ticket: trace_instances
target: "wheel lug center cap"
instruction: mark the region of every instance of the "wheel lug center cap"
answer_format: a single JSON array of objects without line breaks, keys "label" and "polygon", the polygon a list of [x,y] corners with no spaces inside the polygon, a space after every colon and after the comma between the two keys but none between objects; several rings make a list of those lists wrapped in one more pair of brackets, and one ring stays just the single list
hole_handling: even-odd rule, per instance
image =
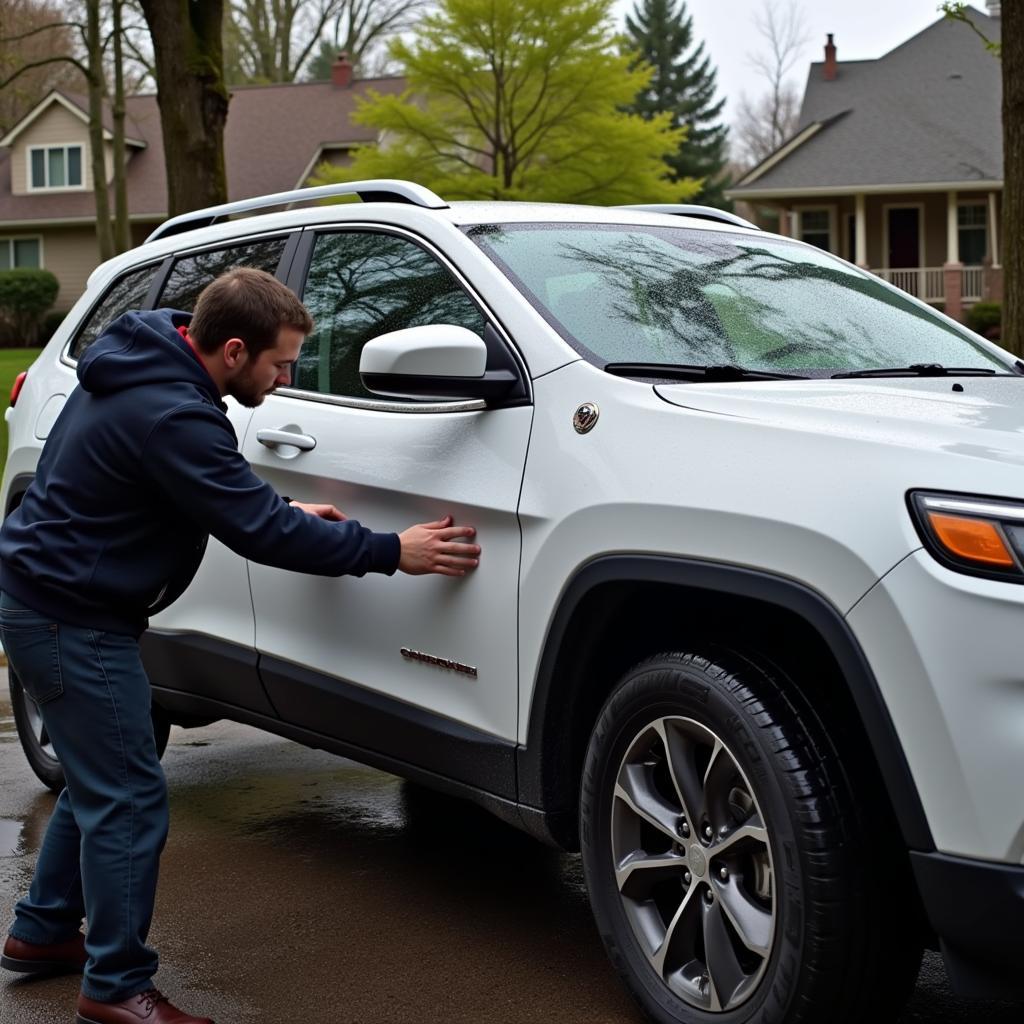
[{"label": "wheel lug center cap", "polygon": [[707,868],[707,858],[700,844],[694,843],[689,846],[687,858],[691,870],[694,876],[700,878],[706,874]]}]

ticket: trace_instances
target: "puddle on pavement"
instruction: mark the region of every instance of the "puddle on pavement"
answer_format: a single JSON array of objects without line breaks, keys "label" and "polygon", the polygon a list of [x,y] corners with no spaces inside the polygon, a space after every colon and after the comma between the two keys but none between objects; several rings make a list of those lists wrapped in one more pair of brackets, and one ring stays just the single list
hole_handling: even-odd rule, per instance
[{"label": "puddle on pavement", "polygon": [[0,857],[9,857],[21,854],[20,843],[23,827],[22,822],[4,819],[0,819]]}]

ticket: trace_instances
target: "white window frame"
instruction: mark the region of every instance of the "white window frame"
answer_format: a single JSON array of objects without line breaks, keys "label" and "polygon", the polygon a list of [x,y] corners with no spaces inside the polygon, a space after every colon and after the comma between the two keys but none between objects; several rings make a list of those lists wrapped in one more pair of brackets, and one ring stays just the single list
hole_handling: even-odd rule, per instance
[{"label": "white window frame", "polygon": [[[982,260],[990,255],[991,247],[989,216],[989,204],[987,198],[981,200],[961,199],[957,200],[958,220],[957,228],[958,236],[958,248],[961,254],[961,263],[963,263],[962,252],[962,246],[960,242],[960,231],[982,230],[985,240],[985,250]],[[966,207],[974,207],[983,209],[984,216],[981,224],[965,228],[959,225],[959,210]],[[963,264],[967,266],[982,266],[978,264]]]},{"label": "white window frame", "polygon": [[0,246],[5,245],[9,246],[10,254],[10,269],[16,269],[13,258],[14,252],[14,242],[19,241],[35,240],[38,244],[39,252],[39,263],[38,268],[26,268],[29,269],[45,269],[44,239],[42,235],[5,235],[0,237]]},{"label": "white window frame", "polygon": [[[927,265],[925,217],[925,202],[895,202],[883,204],[882,223],[883,230],[882,265],[883,269],[899,269],[903,270],[918,269],[924,269]],[[918,236],[919,264],[917,268],[890,268],[889,259],[889,212],[894,209],[918,209]]]},{"label": "white window frame", "polygon": [[838,208],[836,204],[794,205],[794,211],[798,214],[795,239],[803,242],[804,224],[804,215],[807,213],[826,212],[828,216],[828,243],[826,251],[833,255],[840,255],[837,249],[838,234],[837,215]]},{"label": "white window frame", "polygon": [[[69,192],[86,191],[86,146],[81,142],[69,142],[32,146],[27,146],[26,151],[26,179],[28,191],[35,192]],[[44,151],[44,169],[47,179],[49,175],[49,152],[53,150],[64,150],[65,176],[67,176],[68,159],[67,151],[76,147],[81,153],[81,184],[77,185],[43,186],[34,186],[32,172],[32,156],[34,152]]]}]

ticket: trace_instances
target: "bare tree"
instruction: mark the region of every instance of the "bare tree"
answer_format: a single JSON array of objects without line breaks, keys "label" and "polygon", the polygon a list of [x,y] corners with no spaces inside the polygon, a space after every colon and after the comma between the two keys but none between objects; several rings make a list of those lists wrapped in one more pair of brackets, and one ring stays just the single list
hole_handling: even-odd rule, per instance
[{"label": "bare tree", "polygon": [[371,51],[387,38],[410,27],[418,13],[428,5],[429,0],[230,0],[224,34],[226,76],[230,82],[289,82],[299,77],[326,78],[330,76],[330,67],[339,52],[346,52],[353,64],[360,68]]},{"label": "bare tree", "polygon": [[[0,38],[0,47],[15,47],[21,58],[9,73],[0,77],[0,94],[25,76],[46,69],[58,68],[84,78],[87,91],[92,180],[96,214],[96,235],[100,258],[105,260],[130,246],[125,175],[123,67],[119,51],[122,31],[120,13],[121,0],[112,0],[112,10],[100,0],[83,0],[79,3],[66,5],[62,20],[49,17],[22,31]],[[111,220],[105,157],[104,106],[108,93],[106,52],[113,41],[115,53],[113,70],[114,112],[114,143],[112,157],[115,188],[115,220]],[[39,50],[34,60],[24,60],[23,49],[30,44]],[[77,85],[81,82],[63,79],[49,84]],[[46,6],[47,15],[57,15],[56,9]]]},{"label": "bare tree", "polygon": [[68,62],[49,60],[56,53],[71,53],[74,48],[73,30],[65,24],[59,5],[48,0],[5,0],[0,6],[0,83],[5,83],[0,89],[0,136],[4,133],[52,89],[63,86],[70,88],[80,87],[80,71]]},{"label": "bare tree", "polygon": [[804,13],[797,0],[765,0],[763,8],[755,18],[755,24],[764,43],[764,49],[748,55],[749,61],[766,83],[767,89],[759,98],[751,99],[744,94],[740,101],[735,132],[743,159],[750,165],[757,164],[781,146],[797,129],[800,101],[796,87],[786,79],[800,58],[808,39],[804,26]]}]

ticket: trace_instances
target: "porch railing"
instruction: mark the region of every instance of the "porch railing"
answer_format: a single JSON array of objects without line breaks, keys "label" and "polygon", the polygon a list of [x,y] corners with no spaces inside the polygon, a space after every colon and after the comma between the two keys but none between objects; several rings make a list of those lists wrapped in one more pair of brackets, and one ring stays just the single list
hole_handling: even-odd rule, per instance
[{"label": "porch railing", "polygon": [[[873,269],[873,273],[904,291],[928,303],[940,303],[945,301],[944,272],[943,267],[922,267],[918,268],[885,268]],[[983,295],[983,266],[965,266],[961,272],[961,283],[962,301],[969,303],[980,301]]]}]

